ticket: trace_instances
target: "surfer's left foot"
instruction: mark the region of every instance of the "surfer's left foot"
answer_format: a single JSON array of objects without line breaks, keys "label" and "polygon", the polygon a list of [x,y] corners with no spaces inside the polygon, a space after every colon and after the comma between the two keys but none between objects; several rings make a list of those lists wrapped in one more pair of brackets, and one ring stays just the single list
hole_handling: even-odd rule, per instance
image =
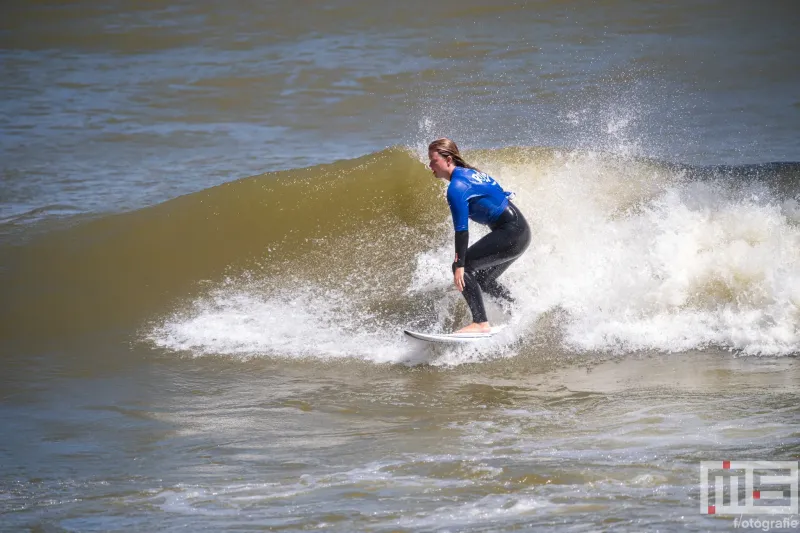
[{"label": "surfer's left foot", "polygon": [[489,322],[477,323],[473,323],[455,332],[458,333],[487,333],[491,332]]}]

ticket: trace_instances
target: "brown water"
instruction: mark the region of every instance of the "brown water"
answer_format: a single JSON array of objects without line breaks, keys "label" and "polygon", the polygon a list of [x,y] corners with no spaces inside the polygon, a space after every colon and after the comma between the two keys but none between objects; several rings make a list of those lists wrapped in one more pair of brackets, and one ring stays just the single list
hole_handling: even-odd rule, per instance
[{"label": "brown water", "polygon": [[[729,530],[733,519],[700,514],[700,460],[800,460],[797,396],[800,379],[800,258],[798,9],[793,2],[677,2],[661,5],[624,2],[376,3],[368,2],[133,3],[6,2],[0,22],[0,358],[0,531],[303,530],[340,531]],[[449,280],[452,231],[442,189],[422,164],[426,143],[440,134],[455,138],[473,161],[512,191],[534,230],[533,245],[503,278],[518,300],[510,314],[490,302],[490,319],[509,326],[497,340],[463,349],[434,348],[404,339],[402,328],[448,331],[466,321],[466,308]]]}]

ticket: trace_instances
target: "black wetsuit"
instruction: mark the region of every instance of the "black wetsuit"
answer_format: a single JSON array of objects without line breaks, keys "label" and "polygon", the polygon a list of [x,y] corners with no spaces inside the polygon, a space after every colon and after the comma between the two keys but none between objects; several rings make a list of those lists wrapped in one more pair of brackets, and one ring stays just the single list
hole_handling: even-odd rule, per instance
[{"label": "black wetsuit", "polygon": [[496,222],[490,225],[492,231],[467,249],[464,264],[464,276],[465,286],[463,293],[472,314],[473,321],[479,323],[488,321],[481,292],[482,291],[492,296],[510,302],[514,301],[508,289],[496,280],[524,252],[530,243],[531,233],[528,223],[513,203],[509,203]]},{"label": "black wetsuit", "polygon": [[[517,207],[507,199],[510,193],[505,192],[490,176],[476,170],[459,167],[453,171],[447,195],[453,217],[455,232],[456,259],[453,264],[453,271],[463,266],[465,286],[463,293],[472,314],[473,321],[479,323],[487,321],[486,314],[481,291],[498,298],[513,302],[510,292],[496,280],[527,248],[531,238],[529,226]],[[467,216],[474,221],[488,225],[492,231],[467,249],[468,239]]]}]

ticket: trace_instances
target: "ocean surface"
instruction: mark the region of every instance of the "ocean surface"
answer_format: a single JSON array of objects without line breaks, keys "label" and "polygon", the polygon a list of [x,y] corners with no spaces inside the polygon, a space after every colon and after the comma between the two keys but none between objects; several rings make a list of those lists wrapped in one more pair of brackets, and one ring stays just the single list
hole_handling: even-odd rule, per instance
[{"label": "ocean surface", "polygon": [[[593,1],[287,2],[7,0],[0,28],[0,531],[330,531],[335,532],[730,531],[734,516],[702,514],[700,461],[800,461],[800,4],[792,1]],[[513,191],[534,232],[531,247],[501,278],[517,299],[511,310],[489,301],[490,321],[508,326],[490,342],[462,347],[435,347],[404,338],[402,328],[448,332],[470,320],[464,301],[451,284],[452,228],[442,183],[427,170],[426,144],[442,135],[456,140],[469,160]]]}]

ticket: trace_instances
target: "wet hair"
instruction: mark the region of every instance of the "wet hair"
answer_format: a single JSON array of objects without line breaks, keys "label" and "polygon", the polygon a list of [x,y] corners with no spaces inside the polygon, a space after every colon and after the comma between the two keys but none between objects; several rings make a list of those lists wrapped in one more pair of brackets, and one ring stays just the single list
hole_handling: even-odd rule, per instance
[{"label": "wet hair", "polygon": [[465,162],[455,142],[447,138],[440,138],[430,143],[428,147],[429,151],[434,151],[440,154],[443,158],[452,157],[453,161],[456,166],[475,170],[479,170],[477,168]]}]

